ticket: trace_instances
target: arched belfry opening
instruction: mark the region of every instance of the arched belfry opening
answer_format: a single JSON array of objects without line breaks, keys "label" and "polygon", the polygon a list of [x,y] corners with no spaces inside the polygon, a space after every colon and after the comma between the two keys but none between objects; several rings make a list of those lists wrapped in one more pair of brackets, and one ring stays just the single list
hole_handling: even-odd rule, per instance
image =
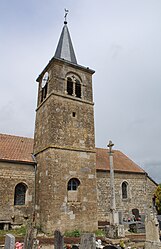
[{"label": "arched belfry opening", "polygon": [[67,77],[67,94],[72,96],[73,94],[73,82],[71,78],[69,77]]},{"label": "arched belfry opening", "polygon": [[73,96],[77,98],[82,98],[82,86],[81,81],[78,76],[71,74],[73,75],[68,75],[66,81],[67,81],[66,86],[66,90],[67,94]]}]

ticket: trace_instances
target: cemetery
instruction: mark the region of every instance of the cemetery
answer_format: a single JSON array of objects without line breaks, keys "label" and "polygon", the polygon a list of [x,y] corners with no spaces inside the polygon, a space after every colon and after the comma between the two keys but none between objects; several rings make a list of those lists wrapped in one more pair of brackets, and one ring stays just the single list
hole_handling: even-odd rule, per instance
[{"label": "cemetery", "polygon": [[[134,219],[135,220],[123,221],[123,219],[121,224],[113,223],[104,226],[99,232],[95,233],[82,233],[77,230],[70,234],[63,234],[58,230],[53,231],[53,236],[48,236],[44,234],[40,234],[37,229],[33,227],[33,224],[28,225],[25,232],[22,236],[12,234],[12,230],[7,231],[7,233],[0,236],[0,249],[52,249],[78,249],[95,249],[99,248],[110,249],[132,249],[136,248],[143,249],[141,248],[150,249],[161,249],[160,215],[157,215],[156,209],[152,207],[147,209],[147,213],[143,219],[138,221]],[[135,230],[134,228],[132,232],[131,225],[136,225]],[[138,228],[141,224],[142,229]],[[76,237],[70,237],[71,235]],[[121,230],[119,230],[121,225]]]}]

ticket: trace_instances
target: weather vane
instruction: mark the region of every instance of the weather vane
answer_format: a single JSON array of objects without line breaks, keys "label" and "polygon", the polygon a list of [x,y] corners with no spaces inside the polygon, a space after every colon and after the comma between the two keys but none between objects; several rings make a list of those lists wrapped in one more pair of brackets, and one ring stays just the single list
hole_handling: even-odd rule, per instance
[{"label": "weather vane", "polygon": [[65,9],[65,13],[64,18],[65,19],[64,24],[67,24],[67,17],[69,10]]}]

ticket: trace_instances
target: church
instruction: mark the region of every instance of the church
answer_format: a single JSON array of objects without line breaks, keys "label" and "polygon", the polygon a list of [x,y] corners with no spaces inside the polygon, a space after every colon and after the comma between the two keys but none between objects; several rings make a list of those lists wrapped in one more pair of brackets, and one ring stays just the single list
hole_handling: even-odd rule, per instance
[{"label": "church", "polygon": [[[63,232],[77,229],[81,231],[96,231],[101,223],[107,224],[110,220],[111,198],[110,173],[110,165],[108,149],[96,148],[95,144],[94,121],[94,108],[92,82],[92,76],[95,72],[91,69],[78,64],[73,47],[66,19],[61,34],[54,57],[49,62],[37,78],[38,86],[38,91],[36,115],[34,139],[4,134],[0,134],[0,228],[5,230],[26,224],[33,221],[40,230],[49,234],[58,229]],[[131,218],[133,209],[138,209],[141,214],[145,213],[146,208],[152,205],[152,197],[157,184],[150,178],[146,172],[120,151],[113,150],[113,159],[116,209],[119,215],[120,222]]]}]

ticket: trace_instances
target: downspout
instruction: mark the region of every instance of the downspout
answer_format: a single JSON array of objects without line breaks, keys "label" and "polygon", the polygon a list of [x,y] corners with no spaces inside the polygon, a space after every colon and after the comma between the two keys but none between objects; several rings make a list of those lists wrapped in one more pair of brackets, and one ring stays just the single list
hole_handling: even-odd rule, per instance
[{"label": "downspout", "polygon": [[146,213],[147,207],[148,206],[149,206],[147,202],[148,200],[148,196],[147,189],[148,191],[147,182],[147,177],[148,175],[145,171],[145,198],[146,196],[145,200],[146,198],[144,205],[144,213]]},{"label": "downspout", "polygon": [[33,153],[32,156],[34,163],[34,194],[33,209],[33,218],[32,222],[35,226],[35,213],[36,199],[36,179],[37,165],[36,159]]}]

